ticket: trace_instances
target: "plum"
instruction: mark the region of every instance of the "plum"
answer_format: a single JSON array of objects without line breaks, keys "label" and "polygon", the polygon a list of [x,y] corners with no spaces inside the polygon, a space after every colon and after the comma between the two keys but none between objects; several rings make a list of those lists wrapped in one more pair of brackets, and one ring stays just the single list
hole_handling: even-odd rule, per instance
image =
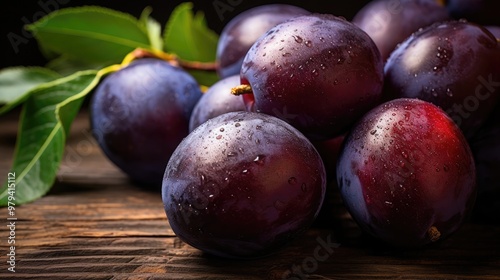
[{"label": "plum", "polygon": [[240,84],[240,80],[239,75],[234,75],[220,80],[211,86],[203,95],[194,108],[190,118],[189,129],[191,133],[195,128],[209,119],[225,113],[237,111],[245,111],[245,106],[241,96],[235,96],[231,94],[231,89]]},{"label": "plum", "polygon": [[393,246],[403,248],[419,247],[443,239],[457,231],[470,214],[476,198],[476,171],[472,154],[469,145],[457,125],[438,107],[428,102],[416,99],[401,98],[390,101],[375,108],[362,118],[345,139],[337,167],[338,184],[345,206],[363,230]]},{"label": "plum", "polygon": [[195,105],[202,95],[199,86],[194,78],[182,69],[171,65],[167,62],[159,59],[148,58],[134,61],[129,65],[106,77],[98,86],[95,91],[90,104],[90,120],[93,134],[106,156],[133,180],[142,184],[160,187],[166,165],[173,151],[184,137],[188,135],[189,118]]},{"label": "plum", "polygon": [[256,258],[276,252],[281,247],[308,229],[318,214],[324,198],[326,185],[326,173],[320,156],[309,140],[296,129],[280,119],[265,114],[241,111],[227,113],[211,119],[199,126],[184,139],[175,151],[166,167],[162,190],[162,198],[170,226],[179,238],[192,246],[210,254],[231,258]]},{"label": "plum", "polygon": [[274,27],[257,40],[245,57],[240,75],[242,84],[252,89],[242,96],[248,110],[272,115],[288,122],[312,140],[317,141],[325,140],[344,134],[356,120],[372,108],[381,103],[381,95],[383,83],[383,64],[376,46],[369,36],[358,27],[342,18],[326,14],[316,14],[296,17]]},{"label": "plum", "polygon": [[365,5],[354,17],[352,22],[358,26],[368,34],[373,39],[379,50],[384,61],[387,59],[396,46],[407,38],[414,32],[433,23],[451,19],[445,6],[441,5],[435,0],[404,0],[400,1],[388,0],[378,0],[372,1]]},{"label": "plum", "polygon": [[244,56],[256,40],[267,31],[276,25],[296,16],[309,14],[309,12],[299,7],[285,4],[268,4],[252,8],[241,13],[232,19],[224,28],[221,33],[217,46],[216,59],[218,62],[217,72],[222,79],[233,75],[239,74],[242,64]]}]

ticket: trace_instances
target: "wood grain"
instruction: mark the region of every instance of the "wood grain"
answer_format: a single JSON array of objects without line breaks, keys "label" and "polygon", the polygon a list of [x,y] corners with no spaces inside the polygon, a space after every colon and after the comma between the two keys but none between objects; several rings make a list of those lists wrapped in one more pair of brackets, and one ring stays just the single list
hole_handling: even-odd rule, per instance
[{"label": "wood grain", "polygon": [[[228,260],[206,255],[180,241],[169,226],[158,191],[148,190],[134,185],[104,157],[89,133],[88,114],[83,111],[73,126],[67,149],[57,182],[48,195],[34,202],[17,208],[16,239],[16,273],[7,272],[6,262],[8,227],[0,226],[1,260],[0,279],[307,279],[387,279],[500,279],[500,226],[468,223],[458,232],[450,238],[423,249],[403,252],[393,250],[364,235],[341,207],[341,201],[336,197],[331,198],[336,209],[331,210],[331,220],[323,219],[304,235],[276,254],[259,259],[246,261]],[[4,180],[12,159],[17,127],[17,114],[10,114],[0,119],[0,179]],[[315,249],[326,241],[336,244],[336,248],[321,249],[327,256],[322,260],[314,259]],[[0,209],[0,216],[6,225],[6,209]]]}]

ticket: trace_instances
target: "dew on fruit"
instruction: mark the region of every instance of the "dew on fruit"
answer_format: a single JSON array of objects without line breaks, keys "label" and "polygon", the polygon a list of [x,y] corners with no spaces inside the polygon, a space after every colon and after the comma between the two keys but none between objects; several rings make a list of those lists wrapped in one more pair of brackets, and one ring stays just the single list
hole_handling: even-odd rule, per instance
[{"label": "dew on fruit", "polygon": [[[380,58],[376,47],[366,34],[349,23],[339,21],[337,18],[320,15],[313,15],[295,18],[282,25],[287,27],[275,32],[277,38],[289,38],[283,42],[273,41],[275,54],[271,55],[270,48],[264,51],[261,47],[252,48],[245,58],[254,62],[253,66],[245,63],[241,72],[243,80],[252,87],[255,99],[253,111],[271,114],[277,117],[284,116],[273,111],[277,104],[286,106],[295,110],[308,108],[306,114],[311,118],[305,123],[301,117],[286,120],[301,131],[317,140],[330,138],[346,130],[351,123],[378,102],[381,92],[383,77],[383,62]],[[357,97],[362,96],[366,97],[357,107],[352,104],[338,105],[342,95]],[[333,105],[317,107],[318,100],[303,98],[305,89],[314,92],[324,92],[319,102]],[[347,86],[330,88],[335,85],[347,83],[351,83],[355,79],[359,82],[357,87],[351,91]],[[311,24],[319,17],[321,26],[312,28]],[[264,65],[269,67],[267,73],[261,73],[260,68]],[[329,67],[328,63],[337,62],[342,65],[338,67]],[[275,66],[271,69],[269,65],[275,59],[275,65],[281,65],[279,70]],[[265,41],[269,40],[265,35],[258,40]],[[303,34],[314,34],[306,39]],[[329,110],[332,106],[341,110]],[[264,52],[269,53],[266,57],[261,56]],[[295,26],[298,33],[292,33]],[[337,77],[337,83],[331,82]],[[340,44],[342,40],[348,44]]]},{"label": "dew on fruit", "polygon": [[295,177],[291,177],[288,179],[288,183],[292,185],[295,185],[297,183],[297,179]]},{"label": "dew on fruit", "polygon": [[450,88],[447,88],[446,91],[447,96],[452,97],[453,97],[453,93]]},{"label": "dew on fruit", "polygon": [[264,160],[265,156],[261,155],[259,155],[252,161],[258,165],[262,166],[263,164],[264,166]]},{"label": "dew on fruit", "polygon": [[[188,133],[189,116],[202,94],[194,78],[184,71],[162,60],[150,58],[144,58],[133,62],[110,75],[100,82],[90,103],[91,111],[90,120],[93,131],[100,134],[97,142],[105,154],[114,164],[131,177],[134,181],[154,185],[160,184],[165,168],[165,163],[170,157],[174,149]],[[124,87],[128,88],[125,95],[123,91]]]},{"label": "dew on fruit", "polygon": [[409,156],[408,155],[406,152],[402,151],[401,153],[404,158],[407,159],[408,159]]}]

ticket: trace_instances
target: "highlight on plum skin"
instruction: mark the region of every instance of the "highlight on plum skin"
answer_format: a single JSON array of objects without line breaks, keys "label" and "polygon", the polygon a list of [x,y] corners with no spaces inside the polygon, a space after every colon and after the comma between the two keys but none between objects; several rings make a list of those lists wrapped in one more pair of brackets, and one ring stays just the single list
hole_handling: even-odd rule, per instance
[{"label": "highlight on plum skin", "polygon": [[179,238],[192,246],[210,254],[230,258],[255,258],[274,253],[290,241],[300,235],[308,229],[318,214],[325,196],[326,186],[326,173],[320,156],[314,147],[304,135],[282,120],[265,114],[246,112],[230,112],[211,119],[199,126],[184,139],[173,154],[166,168],[162,188],[162,197],[166,213],[172,229]]},{"label": "highlight on plum skin", "polygon": [[377,107],[364,116],[345,139],[337,167],[338,184],[345,206],[363,230],[389,244],[402,248],[417,247],[444,239],[459,229],[471,212],[476,196],[476,175],[473,157],[467,142],[459,129],[446,113],[433,104],[421,100],[404,98],[390,101]]}]

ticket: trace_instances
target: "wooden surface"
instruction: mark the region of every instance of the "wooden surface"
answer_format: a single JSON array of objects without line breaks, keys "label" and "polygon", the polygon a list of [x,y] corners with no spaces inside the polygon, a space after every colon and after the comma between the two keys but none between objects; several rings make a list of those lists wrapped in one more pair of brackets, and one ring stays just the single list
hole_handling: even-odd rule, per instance
[{"label": "wooden surface", "polygon": [[[500,226],[467,223],[462,229],[450,238],[425,249],[403,252],[396,252],[363,235],[342,208],[337,198],[332,199],[335,208],[328,224],[323,223],[312,228],[304,235],[276,254],[261,259],[246,261],[227,260],[206,255],[180,241],[171,230],[164,212],[159,192],[142,189],[130,183],[125,176],[104,157],[90,135],[87,114],[82,114],[73,126],[66,153],[56,185],[45,197],[16,209],[16,273],[8,272],[6,262],[8,229],[6,218],[8,209],[0,208],[0,216],[4,224],[0,226],[0,270],[0,279],[306,279],[385,279],[500,279]],[[4,181],[11,163],[17,128],[17,113],[0,118],[0,180]],[[317,248],[328,241],[336,245],[327,250],[323,248],[321,261],[314,253]]]}]

